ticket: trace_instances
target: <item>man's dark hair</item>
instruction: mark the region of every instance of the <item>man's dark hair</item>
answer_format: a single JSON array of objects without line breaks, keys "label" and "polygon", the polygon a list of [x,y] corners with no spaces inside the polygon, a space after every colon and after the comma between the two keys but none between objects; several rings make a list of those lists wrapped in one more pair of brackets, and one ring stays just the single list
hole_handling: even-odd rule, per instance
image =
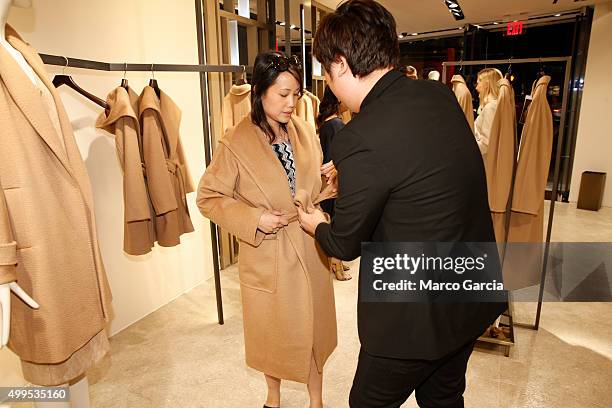
[{"label": "man's dark hair", "polygon": [[356,76],[365,76],[377,69],[392,68],[398,65],[400,53],[395,20],[389,11],[380,4],[372,0],[349,0],[338,7],[335,12],[329,14],[323,18],[318,28],[314,39],[313,52],[317,59],[329,73],[332,64],[341,56],[345,57],[352,72]]}]

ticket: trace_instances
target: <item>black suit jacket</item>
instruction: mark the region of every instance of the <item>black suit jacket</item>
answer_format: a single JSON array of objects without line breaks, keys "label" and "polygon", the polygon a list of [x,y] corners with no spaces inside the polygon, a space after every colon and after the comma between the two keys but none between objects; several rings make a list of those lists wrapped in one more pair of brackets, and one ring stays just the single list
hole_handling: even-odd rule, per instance
[{"label": "black suit jacket", "polygon": [[[335,136],[332,146],[332,157],[339,174],[339,191],[332,224],[320,224],[316,230],[316,239],[327,254],[345,260],[352,260],[360,255],[361,242],[495,242],[487,194],[483,160],[467,121],[451,91],[444,85],[435,81],[411,80],[392,70],[381,78],[363,101],[359,113]],[[433,360],[444,356],[479,336],[506,307],[498,303],[465,303],[461,304],[423,303],[358,303],[358,326],[362,347],[370,354],[386,357]]]}]

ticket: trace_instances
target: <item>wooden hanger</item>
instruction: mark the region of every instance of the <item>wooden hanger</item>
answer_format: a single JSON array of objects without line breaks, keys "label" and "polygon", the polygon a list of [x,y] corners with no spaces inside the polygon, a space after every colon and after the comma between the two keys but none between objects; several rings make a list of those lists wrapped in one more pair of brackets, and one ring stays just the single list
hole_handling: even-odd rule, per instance
[{"label": "wooden hanger", "polygon": [[157,81],[154,76],[154,72],[153,69],[154,65],[152,63],[151,65],[151,71],[152,77],[149,82],[149,86],[153,88],[155,92],[159,99],[161,92]]},{"label": "wooden hanger", "polygon": [[75,82],[71,76],[65,74],[65,70],[69,65],[69,60],[65,56],[66,64],[61,74],[57,75],[53,78],[52,83],[56,88],[58,88],[63,85],[65,85],[74,90],[81,95],[95,103],[100,106],[106,109],[109,108],[106,102],[100,98],[88,92],[75,83]]}]

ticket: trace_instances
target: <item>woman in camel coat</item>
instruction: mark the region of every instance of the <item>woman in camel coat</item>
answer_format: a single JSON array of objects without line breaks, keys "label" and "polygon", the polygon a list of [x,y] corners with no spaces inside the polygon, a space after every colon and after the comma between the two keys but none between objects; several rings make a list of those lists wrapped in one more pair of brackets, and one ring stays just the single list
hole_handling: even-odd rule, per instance
[{"label": "woman in camel coat", "polygon": [[240,239],[239,275],[243,306],[246,361],[249,366],[264,373],[268,386],[267,406],[276,407],[280,406],[280,379],[307,383],[312,407],[322,407],[321,395],[323,366],[336,346],[336,319],[332,279],[327,258],[313,238],[304,232],[297,221],[297,205],[307,208],[329,196],[333,185],[321,181],[322,152],[313,128],[292,114],[302,90],[300,63],[277,52],[268,52],[257,56],[253,75],[252,114],[244,119],[221,140],[211,163],[200,181],[197,202],[202,214]]}]

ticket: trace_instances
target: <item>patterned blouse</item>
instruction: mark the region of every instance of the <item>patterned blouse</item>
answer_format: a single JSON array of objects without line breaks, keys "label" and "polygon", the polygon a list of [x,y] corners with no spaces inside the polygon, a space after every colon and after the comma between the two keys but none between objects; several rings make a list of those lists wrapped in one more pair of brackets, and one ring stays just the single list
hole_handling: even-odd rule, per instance
[{"label": "patterned blouse", "polygon": [[287,177],[292,196],[295,196],[295,181],[296,175],[294,157],[292,147],[289,142],[282,142],[280,143],[275,143],[271,144],[272,149],[273,149],[280,161],[287,175]]}]

